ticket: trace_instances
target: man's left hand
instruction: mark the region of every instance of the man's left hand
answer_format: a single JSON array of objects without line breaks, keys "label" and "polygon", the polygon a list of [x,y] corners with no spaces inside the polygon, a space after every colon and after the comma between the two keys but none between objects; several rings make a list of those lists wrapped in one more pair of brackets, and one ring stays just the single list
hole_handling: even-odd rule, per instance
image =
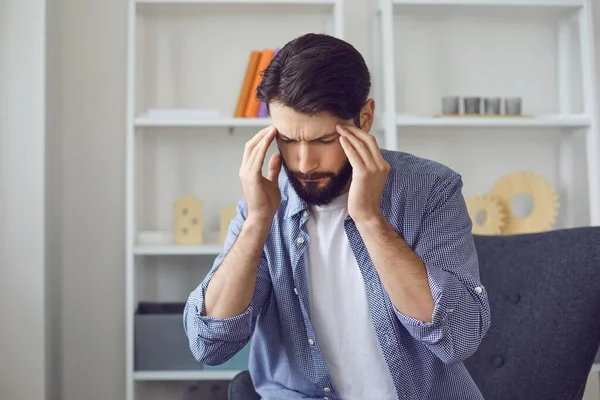
[{"label": "man's left hand", "polygon": [[341,135],[340,142],[353,168],[352,181],[350,185],[348,204],[348,210],[351,217],[357,223],[376,221],[382,218],[381,199],[386,180],[391,166],[382,156],[381,151],[374,136],[352,125],[337,125],[337,131]]}]

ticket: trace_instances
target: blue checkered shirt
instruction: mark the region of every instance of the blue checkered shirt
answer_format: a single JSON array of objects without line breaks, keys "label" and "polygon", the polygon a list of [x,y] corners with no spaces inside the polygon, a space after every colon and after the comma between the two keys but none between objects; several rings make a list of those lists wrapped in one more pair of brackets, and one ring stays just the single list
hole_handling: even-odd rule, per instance
[{"label": "blue checkered shirt", "polygon": [[[348,218],[345,223],[345,229],[365,281],[374,328],[399,399],[422,400],[479,400],[483,398],[462,362],[475,352],[490,325],[490,310],[486,291],[479,279],[478,260],[471,231],[471,223],[462,193],[462,180],[458,174],[441,164],[405,153],[381,150],[391,167],[382,198],[382,211],[400,235],[425,263],[435,304],[432,321],[427,323],[405,316],[394,307],[384,289],[355,224]],[[225,362],[239,351],[252,339],[249,368],[257,391],[263,399],[340,399],[310,321],[308,309],[308,282],[304,262],[307,257],[308,239],[306,224],[308,217],[307,205],[301,200],[282,173],[279,182],[282,193],[282,201],[263,251],[254,295],[249,306],[242,314],[223,320],[205,316],[203,299],[209,280],[233,244],[247,215],[246,203],[242,200],[238,205],[237,215],[231,224],[223,253],[217,257],[209,274],[189,296],[184,313],[184,325],[193,355],[201,364],[216,365]]]}]

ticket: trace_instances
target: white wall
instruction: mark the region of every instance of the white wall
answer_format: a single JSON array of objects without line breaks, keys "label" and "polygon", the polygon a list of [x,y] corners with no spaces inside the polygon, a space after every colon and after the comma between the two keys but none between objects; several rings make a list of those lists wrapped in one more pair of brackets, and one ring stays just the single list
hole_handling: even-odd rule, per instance
[{"label": "white wall", "polygon": [[62,326],[62,289],[63,217],[62,140],[63,135],[61,127],[62,122],[60,97],[62,89],[61,66],[61,19],[60,10],[56,1],[47,0],[46,49],[46,147],[45,151],[46,159],[45,183],[46,195],[46,307],[45,313],[47,332],[46,348],[47,396],[48,400],[61,400],[62,360],[62,346],[61,342]]},{"label": "white wall", "polygon": [[[62,154],[62,169],[59,178],[62,183],[62,329],[62,400],[123,399],[125,386],[124,309],[124,179],[126,38],[126,0],[57,0],[60,18],[60,54],[58,103],[62,135],[59,150]],[[523,36],[523,41],[513,32],[510,36],[511,43],[517,43],[539,73],[541,87],[518,71],[507,71],[502,61],[510,58],[513,50],[509,42],[490,50],[489,41],[502,35],[502,28],[467,21],[463,26],[427,20],[420,24],[410,23],[397,31],[398,49],[410,50],[407,57],[398,56],[398,73],[410,72],[413,77],[402,86],[401,104],[408,110],[427,111],[436,105],[437,91],[466,90],[484,95],[491,92],[503,94],[518,90],[526,96],[526,109],[536,111],[551,107],[554,100],[541,93],[550,93],[553,64],[549,65],[554,45],[547,26],[526,25],[514,20],[513,25]],[[143,188],[146,215],[141,225],[156,229],[171,226],[170,201],[183,190],[196,191],[208,200],[209,211],[240,193],[235,180],[241,143],[253,132],[245,130],[228,137],[224,131],[216,131],[202,138],[182,131],[167,143],[167,152],[154,151],[158,138],[148,135],[146,159],[155,169],[147,182],[162,182],[171,186],[157,188],[152,184]],[[498,175],[516,167],[532,167],[552,181],[556,180],[555,161],[555,142],[548,141],[543,131],[521,137],[516,133],[504,133],[514,141],[502,146],[490,135],[475,135],[460,132],[432,133],[425,138],[416,131],[406,133],[401,142],[406,150],[440,159],[466,175],[466,194],[487,190]],[[200,74],[204,57],[198,49],[215,41],[215,33],[202,36],[204,27],[189,23],[185,31],[201,34],[189,42],[175,55],[188,58],[176,66],[180,82],[189,82],[181,97],[193,105],[209,98],[201,93],[203,86],[213,83]],[[367,56],[375,74],[378,66],[370,59],[372,42],[368,18],[369,0],[348,0],[346,11],[346,38]],[[487,80],[474,81],[460,69],[478,60],[479,52],[489,52],[499,64],[490,74],[512,74],[514,80],[504,87]],[[459,80],[441,90],[433,77],[447,76],[436,57],[451,59]],[[219,71],[238,75],[243,55],[232,52],[231,59],[219,58]],[[200,273],[190,265],[181,269],[171,287],[185,288],[195,283],[188,278]],[[444,38],[450,25],[458,29],[451,36],[461,51],[452,54],[436,41]],[[216,150],[231,150],[218,158],[227,159],[229,167],[219,171],[206,166],[216,155]],[[182,291],[175,294],[151,286],[148,297],[181,297]],[[210,183],[225,187],[216,197],[202,190]],[[158,168],[171,156],[181,160],[176,169]],[[215,100],[224,110],[230,108],[235,101],[229,95]],[[420,58],[414,57],[419,39],[428,51]],[[485,30],[486,36],[470,36],[473,28]],[[289,35],[284,25],[272,31]],[[208,217],[207,225],[216,226],[216,217]],[[225,82],[226,90],[234,90],[235,82]],[[169,89],[169,84],[157,79],[162,90]],[[250,40],[243,32],[234,41]],[[151,91],[144,97],[149,104],[153,99]],[[474,51],[468,43],[480,45]],[[600,12],[595,21],[600,25]],[[161,61],[170,59],[166,53]],[[583,213],[578,221],[586,220]]]},{"label": "white wall", "polygon": [[123,399],[125,387],[124,264],[124,168],[125,90],[126,0],[57,0],[61,19],[61,96],[54,100],[61,103],[62,153],[62,261],[63,269],[62,314],[62,400],[90,400]]},{"label": "white wall", "polygon": [[46,5],[44,0],[5,0],[0,3],[0,305],[0,398],[14,400],[46,399],[47,371],[46,341],[51,342],[54,336],[45,323],[46,310],[45,233],[45,109],[45,45]]}]

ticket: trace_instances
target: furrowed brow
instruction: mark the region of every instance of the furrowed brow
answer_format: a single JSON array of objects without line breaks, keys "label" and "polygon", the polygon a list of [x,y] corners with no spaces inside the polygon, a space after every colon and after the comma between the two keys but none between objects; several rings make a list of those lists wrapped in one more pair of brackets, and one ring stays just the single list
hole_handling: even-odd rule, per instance
[{"label": "furrowed brow", "polygon": [[[311,140],[311,141],[324,140],[331,139],[338,136],[339,135],[337,132],[333,132],[321,136]],[[283,139],[286,140],[296,140],[290,138],[284,134],[280,132],[278,132],[278,136]]]}]

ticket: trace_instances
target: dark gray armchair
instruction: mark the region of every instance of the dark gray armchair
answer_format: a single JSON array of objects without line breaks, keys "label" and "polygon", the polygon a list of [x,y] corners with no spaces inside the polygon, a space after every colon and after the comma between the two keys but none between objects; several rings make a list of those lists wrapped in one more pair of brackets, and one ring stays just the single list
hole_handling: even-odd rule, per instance
[{"label": "dark gray armchair", "polygon": [[[478,351],[465,364],[487,400],[573,400],[582,398],[588,376],[600,345],[600,227],[588,227],[512,236],[475,236],[480,262],[481,281],[487,288],[491,308],[492,324]],[[245,370],[233,379],[229,387],[229,400],[259,400],[258,395],[254,392],[250,375]]]},{"label": "dark gray armchair", "polygon": [[580,399],[583,395],[587,378],[597,353],[600,340],[600,228],[577,228],[536,234],[475,238],[479,257],[481,278],[488,290],[492,316],[492,325],[476,354],[466,361],[466,365],[486,399],[527,399],[553,400]]}]

